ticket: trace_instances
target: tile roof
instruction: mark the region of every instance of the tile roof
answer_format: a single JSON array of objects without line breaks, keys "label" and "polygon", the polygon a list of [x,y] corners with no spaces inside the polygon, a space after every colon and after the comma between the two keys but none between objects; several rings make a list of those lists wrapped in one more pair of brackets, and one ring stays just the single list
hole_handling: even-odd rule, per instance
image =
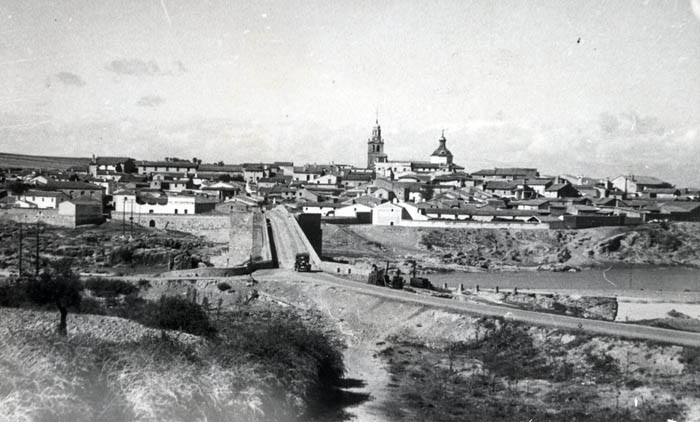
[{"label": "tile roof", "polygon": [[204,164],[200,164],[197,169],[199,173],[200,172],[225,173],[242,172],[244,166],[238,165],[230,165]]},{"label": "tile roof", "polygon": [[146,166],[153,167],[176,167],[195,168],[198,166],[192,162],[186,161],[140,161],[135,164],[140,167]]},{"label": "tile roof", "polygon": [[102,190],[103,187],[93,184],[84,182],[60,181],[56,181],[50,180],[45,186],[49,188],[55,189],[94,190]]},{"label": "tile roof", "polygon": [[65,193],[61,192],[53,191],[33,190],[29,190],[18,196],[27,197],[27,196],[42,197],[58,197],[67,196]]},{"label": "tile roof", "polygon": [[127,157],[120,157],[106,156],[104,157],[96,157],[95,162],[98,165],[114,165],[121,164],[134,159]]},{"label": "tile roof", "polygon": [[517,184],[509,181],[501,181],[495,180],[497,181],[489,181],[484,184],[484,190],[517,190]]}]

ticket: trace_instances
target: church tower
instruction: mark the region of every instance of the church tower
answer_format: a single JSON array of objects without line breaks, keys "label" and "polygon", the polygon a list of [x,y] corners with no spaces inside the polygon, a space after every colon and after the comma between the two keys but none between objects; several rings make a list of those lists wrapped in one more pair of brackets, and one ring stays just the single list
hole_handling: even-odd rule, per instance
[{"label": "church tower", "polygon": [[374,169],[374,162],[387,162],[388,158],[386,153],[384,153],[384,141],[381,135],[381,128],[378,122],[378,117],[375,124],[377,125],[373,128],[372,136],[368,141],[367,166],[368,169]]}]

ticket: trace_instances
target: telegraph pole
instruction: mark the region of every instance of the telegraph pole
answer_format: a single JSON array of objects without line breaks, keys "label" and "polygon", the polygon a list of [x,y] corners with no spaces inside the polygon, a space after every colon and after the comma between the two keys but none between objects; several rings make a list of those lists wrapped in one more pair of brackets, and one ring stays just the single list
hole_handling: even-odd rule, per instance
[{"label": "telegraph pole", "polygon": [[123,206],[123,210],[122,214],[123,216],[122,233],[123,237],[125,234],[125,211],[126,197],[124,197]]},{"label": "telegraph pole", "polygon": [[131,201],[130,216],[130,235],[132,239],[133,237],[133,200]]},{"label": "telegraph pole", "polygon": [[39,265],[40,267],[39,256],[40,247],[39,240],[39,221],[37,218],[36,227],[36,256],[35,271],[35,275],[38,276],[39,274]]},{"label": "telegraph pole", "polygon": [[19,258],[19,265],[18,272],[20,279],[22,275],[22,267],[23,265],[22,258],[23,229],[23,225],[20,221],[19,228],[19,255],[18,260]]}]

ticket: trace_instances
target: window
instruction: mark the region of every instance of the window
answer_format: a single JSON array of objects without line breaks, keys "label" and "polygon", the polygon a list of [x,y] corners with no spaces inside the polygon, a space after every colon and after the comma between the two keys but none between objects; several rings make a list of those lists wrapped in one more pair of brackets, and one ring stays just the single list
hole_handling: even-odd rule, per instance
[{"label": "window", "polygon": [[178,214],[178,209],[175,209],[174,212],[176,214]]},{"label": "window", "polygon": [[154,220],[150,220],[149,223],[149,227],[155,227],[155,222]]},{"label": "window", "polygon": [[188,210],[186,208],[184,211],[184,214],[188,214]]},{"label": "window", "polygon": [[152,210],[151,208],[149,211],[149,214],[153,214],[154,212],[153,208]]}]

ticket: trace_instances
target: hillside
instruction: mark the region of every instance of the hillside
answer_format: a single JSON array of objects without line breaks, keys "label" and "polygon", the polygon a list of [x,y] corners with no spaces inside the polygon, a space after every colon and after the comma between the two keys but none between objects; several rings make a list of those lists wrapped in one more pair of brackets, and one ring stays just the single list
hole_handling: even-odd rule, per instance
[{"label": "hillside", "polygon": [[344,226],[327,224],[323,226],[323,252],[325,256],[356,262],[373,262],[378,259],[401,263],[409,259],[417,259],[426,270],[488,270],[539,269],[564,270],[571,267],[600,267],[616,264],[680,265],[700,268],[700,224],[688,223],[673,223],[668,225],[653,224],[635,227],[608,227],[580,230],[508,230],[486,229],[443,229],[367,226]]},{"label": "hillside", "polygon": [[130,421],[243,421],[260,422],[310,420],[336,398],[336,385],[344,370],[339,340],[330,339],[333,334],[315,314],[292,312],[270,304],[254,302],[246,306],[239,304],[237,311],[216,313],[216,338],[200,337],[176,331],[147,328],[136,322],[112,316],[70,314],[68,337],[55,335],[56,312],[20,309],[0,308],[0,397],[0,422],[77,421],[125,422]]},{"label": "hillside", "polygon": [[36,169],[66,169],[75,166],[80,166],[87,167],[91,158],[83,157],[66,157],[44,156],[38,156],[22,154],[13,154],[0,152],[0,168],[13,168]]}]

